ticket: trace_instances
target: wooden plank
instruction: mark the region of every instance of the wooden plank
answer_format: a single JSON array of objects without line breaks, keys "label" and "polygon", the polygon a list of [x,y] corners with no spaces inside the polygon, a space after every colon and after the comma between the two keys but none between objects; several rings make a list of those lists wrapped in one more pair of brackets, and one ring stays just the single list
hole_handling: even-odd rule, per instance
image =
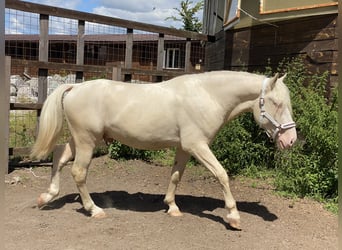
[{"label": "wooden plank", "polygon": [[[314,41],[334,39],[336,36],[336,26],[337,14],[333,15],[328,15],[324,16],[307,18],[296,19],[289,21],[287,21],[276,23],[280,27],[276,29],[272,27],[263,25],[252,27],[251,30],[252,34],[251,39],[254,46],[264,45],[285,44],[303,42],[310,42]],[[246,32],[246,29],[242,29],[234,32],[234,33],[238,33],[238,37],[242,36],[243,38],[243,33]]]},{"label": "wooden plank", "polygon": [[113,67],[104,66],[84,65],[80,65],[65,63],[45,62],[34,61],[28,60],[16,59],[12,59],[12,63],[19,66],[30,67],[43,68],[51,70],[63,70],[78,71],[99,72],[111,72],[112,68]]},{"label": "wooden plank", "polygon": [[54,16],[86,21],[95,23],[104,24],[112,26],[117,26],[132,29],[165,34],[179,37],[190,38],[193,40],[199,40],[208,41],[208,35],[187,31],[170,28],[144,23],[127,20],[94,14],[78,11],[38,4],[23,1],[15,0],[6,0],[6,8],[16,9],[27,12],[36,13]]},{"label": "wooden plank", "polygon": [[163,76],[174,77],[185,74],[185,72],[183,71],[179,71],[161,70],[163,71],[155,70],[150,70],[133,68],[131,69],[122,68],[121,71],[123,75],[132,74],[140,75],[153,76]]},{"label": "wooden plank", "polygon": [[[230,45],[230,40],[226,38],[229,37],[233,34],[228,32],[226,33],[222,31],[216,35],[216,41],[206,43],[205,58],[205,69],[209,71],[212,70],[221,70],[225,68],[225,62],[230,63],[231,59],[231,54],[233,53],[229,53],[232,49],[229,49],[227,45]],[[228,53],[226,52],[227,49]],[[224,56],[227,55],[228,57]]]},{"label": "wooden plank", "polygon": [[311,60],[315,63],[328,63],[333,61],[333,51],[309,51],[307,54],[310,59]]},{"label": "wooden plank", "polygon": [[10,103],[10,110],[39,110],[41,109],[43,104],[41,103]]},{"label": "wooden plank", "polygon": [[[12,63],[16,65],[26,67],[30,67],[45,68],[51,70],[64,70],[79,71],[96,72],[113,73],[113,67],[107,66],[80,65],[63,63],[46,62],[32,61],[17,59],[12,59]],[[123,68],[121,70],[121,74],[135,74],[151,76],[156,76],[161,75],[173,77],[184,74],[184,71],[161,70],[150,70],[133,68],[129,69]]]},{"label": "wooden plank", "polygon": [[28,156],[30,154],[31,150],[31,148],[27,147],[17,147],[15,148],[8,148],[8,154],[10,155],[14,155],[14,156],[18,155],[23,156]]},{"label": "wooden plank", "polygon": [[[32,147],[17,147],[13,148],[6,148],[9,155],[12,155],[17,156],[15,155],[22,156],[28,156],[31,152]],[[39,163],[36,161],[29,161],[25,163],[32,163],[34,165],[39,165]],[[55,148],[59,148],[65,144],[56,144]],[[41,164],[44,164],[43,161]]]},{"label": "wooden plank", "polygon": [[272,58],[277,56],[282,55],[286,57],[292,56],[296,54],[310,54],[314,52],[337,51],[337,38],[332,40],[325,40],[309,42],[302,42],[287,44],[279,44],[271,46],[267,45],[259,46],[253,46],[250,50],[250,64],[264,57]]},{"label": "wooden plank", "polygon": [[233,42],[233,47],[231,59],[231,65],[245,66],[249,65],[250,55],[250,50],[251,52],[250,46],[251,46],[250,42],[251,38],[251,30],[247,30],[245,31],[239,35],[235,35],[234,34],[232,44]]}]

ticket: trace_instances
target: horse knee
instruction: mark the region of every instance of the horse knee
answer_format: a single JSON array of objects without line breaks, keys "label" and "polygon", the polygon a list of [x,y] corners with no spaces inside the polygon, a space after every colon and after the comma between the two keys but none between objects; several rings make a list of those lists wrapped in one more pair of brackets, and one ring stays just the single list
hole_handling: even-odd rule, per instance
[{"label": "horse knee", "polygon": [[87,174],[87,170],[85,168],[77,166],[76,164],[76,166],[74,165],[71,169],[71,171],[73,178],[76,183],[76,184],[80,184],[85,182]]}]

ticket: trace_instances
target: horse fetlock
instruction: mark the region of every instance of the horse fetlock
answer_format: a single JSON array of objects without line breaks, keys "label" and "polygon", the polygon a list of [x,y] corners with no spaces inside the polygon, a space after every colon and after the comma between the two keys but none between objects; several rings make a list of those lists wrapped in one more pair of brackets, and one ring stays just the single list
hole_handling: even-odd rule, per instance
[{"label": "horse fetlock", "polygon": [[48,195],[49,193],[52,197],[53,198],[59,195],[59,188],[57,186],[53,185],[52,184],[48,190]]}]

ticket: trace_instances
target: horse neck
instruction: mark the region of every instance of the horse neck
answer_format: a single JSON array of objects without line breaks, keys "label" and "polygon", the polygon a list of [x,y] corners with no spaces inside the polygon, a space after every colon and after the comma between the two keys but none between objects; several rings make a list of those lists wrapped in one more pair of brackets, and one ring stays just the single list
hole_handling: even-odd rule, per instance
[{"label": "horse neck", "polygon": [[244,112],[252,111],[255,104],[258,101],[261,90],[264,77],[259,75],[242,73],[239,75],[234,72],[234,74],[229,74],[229,72],[223,72],[227,76],[222,76],[217,75],[217,77],[214,76],[207,84],[211,91],[215,96],[217,100],[224,109],[226,113],[227,120],[231,120],[238,115]]}]

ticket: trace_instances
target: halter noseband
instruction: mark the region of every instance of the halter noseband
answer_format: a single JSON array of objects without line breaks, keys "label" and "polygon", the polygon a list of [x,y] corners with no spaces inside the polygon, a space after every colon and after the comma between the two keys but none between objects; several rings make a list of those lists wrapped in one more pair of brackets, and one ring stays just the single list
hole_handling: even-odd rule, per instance
[{"label": "halter noseband", "polygon": [[296,123],[294,122],[290,122],[282,124],[278,123],[270,114],[266,112],[265,107],[265,95],[266,89],[268,82],[269,79],[267,77],[263,82],[261,94],[259,99],[260,115],[260,124],[262,120],[262,119],[266,118],[273,125],[274,129],[271,130],[272,134],[270,133],[265,129],[266,133],[270,139],[274,141],[279,132],[282,131],[296,127]]}]

